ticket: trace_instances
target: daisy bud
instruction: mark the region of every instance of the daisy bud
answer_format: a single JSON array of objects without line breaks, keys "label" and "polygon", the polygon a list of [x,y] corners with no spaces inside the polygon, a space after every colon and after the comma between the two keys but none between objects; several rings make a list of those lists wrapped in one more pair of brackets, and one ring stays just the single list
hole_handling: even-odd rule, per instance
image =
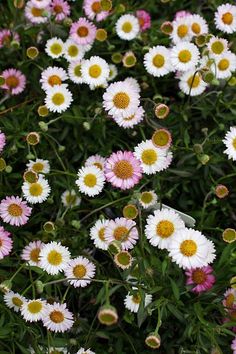
[{"label": "daisy bud", "polygon": [[13,40],[12,42],[11,40],[10,46],[15,49],[18,49],[20,47],[20,43],[17,41]]},{"label": "daisy bud", "polygon": [[34,154],[30,153],[26,155],[26,159],[29,160],[31,160],[35,158]]},{"label": "daisy bud", "polygon": [[121,242],[114,240],[116,241],[111,242],[108,247],[108,251],[114,255],[120,252],[121,250]]},{"label": "daisy bud", "polygon": [[61,152],[65,151],[66,147],[61,145],[58,147],[58,151]]},{"label": "daisy bud", "polygon": [[37,57],[39,53],[38,49],[35,47],[34,46],[27,48],[26,55],[27,53],[27,55],[30,59],[34,59],[37,58]]},{"label": "daisy bud", "polygon": [[42,131],[46,132],[47,130],[48,132],[48,124],[42,121],[38,121],[40,122],[38,124]]},{"label": "daisy bud", "polygon": [[137,61],[137,60],[133,52],[131,51],[128,52],[124,54],[126,55],[124,55],[122,60],[124,67],[129,68],[135,66],[135,65]]},{"label": "daisy bud", "polygon": [[163,148],[165,149],[170,147],[172,141],[172,137],[170,132],[166,129],[164,128],[160,128],[162,129],[157,129],[152,136],[152,141],[155,146],[159,148]]},{"label": "daisy bud", "polygon": [[0,291],[4,293],[6,293],[10,291],[12,287],[12,282],[10,280],[6,280],[1,283],[0,284]]},{"label": "daisy bud", "polygon": [[14,144],[13,144],[10,149],[10,152],[13,154],[17,153],[18,149],[16,145]]},{"label": "daisy bud", "polygon": [[73,338],[71,338],[69,339],[69,343],[72,347],[73,346],[77,345],[77,340]]},{"label": "daisy bud", "polygon": [[194,144],[193,147],[194,152],[197,154],[199,154],[203,152],[203,149],[201,144]]},{"label": "daisy bud", "polygon": [[12,167],[8,165],[7,165],[5,169],[5,170],[7,173],[11,173],[12,171]]},{"label": "daisy bud", "polygon": [[48,233],[53,233],[51,232],[55,231],[55,224],[53,222],[49,221],[47,222],[45,222],[43,226],[44,231]]},{"label": "daisy bud", "polygon": [[125,12],[126,10],[126,8],[124,4],[118,4],[115,9],[116,12],[120,14]]},{"label": "daisy bud", "polygon": [[118,319],[118,316],[116,308],[112,306],[108,305],[101,307],[98,312],[98,319],[100,323],[105,325],[110,326],[117,323]]},{"label": "daisy bud", "polygon": [[222,199],[226,197],[227,195],[228,197],[229,192],[228,188],[224,185],[220,184],[221,185],[217,185],[215,189],[215,193],[218,198]]},{"label": "daisy bud", "polygon": [[128,219],[135,219],[138,215],[138,210],[135,205],[131,204],[127,205],[123,208],[123,216]]},{"label": "daisy bud", "polygon": [[129,252],[125,251],[121,251],[121,252],[116,253],[114,257],[114,261],[117,266],[124,270],[130,268],[130,267],[132,263],[133,259]]},{"label": "daisy bud", "polygon": [[2,76],[0,76],[0,86],[4,85],[5,83],[5,78]]},{"label": "daisy bud", "polygon": [[38,109],[38,114],[40,117],[44,117],[48,116],[49,112],[47,107],[43,105],[41,106],[39,106]]},{"label": "daisy bud", "polygon": [[6,163],[4,159],[2,158],[0,158],[0,172],[5,170],[6,166]]},{"label": "daisy bud", "polygon": [[206,45],[207,41],[206,43],[206,36],[204,35],[200,35],[195,37],[195,42],[198,47],[204,47],[202,46]]},{"label": "daisy bud", "polygon": [[71,18],[67,17],[63,20],[63,25],[66,27],[70,27],[72,25],[73,21]]},{"label": "daisy bud", "polygon": [[97,41],[102,42],[106,40],[107,38],[107,31],[105,29],[99,28],[101,29],[97,29],[96,36],[96,40],[99,40]]},{"label": "daisy bud", "polygon": [[207,83],[211,83],[213,80],[215,76],[214,75],[212,71],[208,70],[204,72],[203,72],[202,76],[203,80]]},{"label": "daisy bud", "polygon": [[157,349],[159,348],[161,344],[161,340],[159,335],[155,333],[151,333],[146,337],[145,342],[145,344],[149,347],[153,349]]},{"label": "daisy bud", "polygon": [[121,53],[113,53],[111,58],[113,63],[117,64],[122,62],[122,57]]},{"label": "daisy bud", "polygon": [[34,183],[38,181],[38,174],[34,171],[32,170],[28,170],[24,172],[23,177],[24,181],[30,183]]},{"label": "daisy bud", "polygon": [[24,7],[25,3],[25,1],[23,0],[14,0],[14,2],[13,3],[15,8],[22,9]]},{"label": "daisy bud", "polygon": [[232,87],[232,86],[236,86],[236,77],[233,77],[233,76],[229,79],[228,84],[228,85]]},{"label": "daisy bud", "polygon": [[101,0],[101,10],[104,11],[111,11],[112,7],[112,1],[110,0]]},{"label": "daisy bud", "polygon": [[155,108],[155,113],[156,117],[160,119],[164,119],[168,116],[169,112],[170,111],[168,106],[164,104],[158,104]]},{"label": "daisy bud", "polygon": [[81,225],[80,221],[76,220],[72,220],[71,223],[72,226],[76,229],[80,229]]},{"label": "daisy bud", "polygon": [[222,236],[223,240],[228,243],[233,243],[236,239],[236,233],[235,229],[229,228],[228,228],[223,231]]},{"label": "daisy bud", "polygon": [[37,293],[39,294],[43,293],[44,288],[44,284],[39,280],[36,280],[35,284]]},{"label": "daisy bud", "polygon": [[170,35],[173,31],[173,26],[171,22],[169,21],[164,21],[166,22],[162,23],[161,28],[160,28],[162,32],[163,33],[167,35]]},{"label": "daisy bud", "polygon": [[83,126],[86,131],[89,131],[91,128],[91,126],[89,122],[85,122],[84,121]]},{"label": "daisy bud", "polygon": [[200,162],[203,164],[201,165],[206,165],[209,161],[210,160],[210,156],[206,154],[202,154],[204,155],[201,155],[198,157]]},{"label": "daisy bud", "polygon": [[28,144],[33,146],[37,145],[40,141],[40,135],[36,132],[31,132],[26,136],[26,140]]}]

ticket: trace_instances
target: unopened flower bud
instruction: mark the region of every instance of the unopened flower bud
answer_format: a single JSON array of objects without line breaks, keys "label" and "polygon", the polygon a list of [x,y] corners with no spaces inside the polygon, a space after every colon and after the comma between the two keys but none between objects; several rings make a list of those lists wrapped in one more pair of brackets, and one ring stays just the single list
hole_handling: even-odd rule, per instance
[{"label": "unopened flower bud", "polygon": [[221,199],[226,198],[224,197],[228,196],[229,192],[228,188],[224,185],[220,184],[216,186],[215,191],[216,196]]}]

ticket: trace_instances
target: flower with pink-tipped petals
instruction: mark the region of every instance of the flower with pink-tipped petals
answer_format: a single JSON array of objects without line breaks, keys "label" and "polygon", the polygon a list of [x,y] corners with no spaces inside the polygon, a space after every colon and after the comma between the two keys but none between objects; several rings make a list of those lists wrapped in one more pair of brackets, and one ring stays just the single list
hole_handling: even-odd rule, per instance
[{"label": "flower with pink-tipped petals", "polygon": [[98,22],[102,21],[103,20],[109,16],[109,11],[102,11],[101,6],[101,1],[99,0],[84,0],[83,7],[85,13],[87,17],[91,20],[95,20]]},{"label": "flower with pink-tipped petals", "polygon": [[105,164],[105,174],[106,180],[114,186],[119,188],[123,190],[132,188],[133,186],[137,184],[142,177],[142,170],[140,161],[136,158],[132,152],[128,151],[119,151],[112,154],[107,160]]},{"label": "flower with pink-tipped petals", "polygon": [[5,230],[1,225],[0,228],[0,259],[2,259],[6,256],[8,256],[11,251],[13,246],[13,242],[11,236],[10,238],[10,233]]},{"label": "flower with pink-tipped petals", "polygon": [[126,250],[133,249],[139,237],[138,232],[135,221],[121,217],[122,218],[117,218],[114,220],[109,220],[105,229],[104,234],[105,241],[109,244],[115,241],[121,242],[121,244],[122,250]]},{"label": "flower with pink-tipped petals", "polygon": [[150,14],[147,11],[143,10],[137,10],[136,12],[136,16],[138,19],[140,27],[141,32],[142,32],[150,28],[151,26],[151,18]]},{"label": "flower with pink-tipped petals", "polygon": [[26,224],[31,214],[32,208],[28,207],[27,202],[23,201],[21,197],[17,196],[9,196],[11,197],[7,197],[0,202],[0,216],[4,222],[8,223],[11,225],[16,226],[20,226]]},{"label": "flower with pink-tipped petals", "polygon": [[59,22],[63,20],[70,15],[70,6],[67,1],[63,0],[53,0],[50,6],[51,12],[54,17],[55,15],[55,20]]},{"label": "flower with pink-tipped petals", "polygon": [[12,31],[8,29],[3,29],[1,30],[0,31],[0,48],[1,48],[6,45],[8,46],[12,40],[19,42],[20,38],[18,34],[19,33],[14,32],[10,32]]},{"label": "flower with pink-tipped petals", "polygon": [[178,19],[187,17],[191,15],[192,14],[188,11],[182,10],[181,11],[177,11],[175,15],[174,20],[178,20]]},{"label": "flower with pink-tipped petals", "polygon": [[72,23],[70,30],[70,34],[71,38],[75,40],[78,44],[82,45],[86,45],[91,44],[94,42],[96,35],[97,28],[96,27],[93,23],[89,21],[85,18],[81,17],[77,22]]},{"label": "flower with pink-tipped petals", "polygon": [[231,345],[231,349],[233,350],[233,354],[236,354],[236,337],[235,337],[232,342]]},{"label": "flower with pink-tipped petals", "polygon": [[0,154],[2,152],[6,143],[6,137],[4,133],[0,131]]},{"label": "flower with pink-tipped petals", "polygon": [[185,273],[187,277],[186,284],[189,285],[194,285],[194,287],[190,290],[193,292],[197,293],[201,293],[210,290],[215,282],[215,276],[211,274],[213,272],[213,268],[210,266],[206,266],[201,268],[188,269]]},{"label": "flower with pink-tipped petals", "polygon": [[16,95],[20,94],[24,90],[26,83],[26,78],[24,74],[20,71],[16,69],[12,68],[9,69],[5,70],[4,70],[1,75],[5,80],[5,82],[4,84],[0,86],[1,88],[6,90],[12,95]]}]

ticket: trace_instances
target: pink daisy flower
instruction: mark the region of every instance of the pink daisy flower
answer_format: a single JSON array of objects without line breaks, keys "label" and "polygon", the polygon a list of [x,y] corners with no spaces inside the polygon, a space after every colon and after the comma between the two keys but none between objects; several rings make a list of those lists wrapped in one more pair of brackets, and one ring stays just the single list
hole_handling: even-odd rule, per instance
[{"label": "pink daisy flower", "polygon": [[19,42],[20,38],[17,32],[12,32],[8,29],[3,29],[1,30],[0,31],[0,48],[1,48],[6,45],[10,45],[8,44],[13,40]]},{"label": "pink daisy flower", "polygon": [[0,154],[2,152],[4,147],[6,143],[6,137],[4,133],[0,131]]},{"label": "pink daisy flower", "polygon": [[230,309],[234,307],[235,307],[236,303],[236,289],[232,288],[229,288],[224,294],[224,298],[223,302],[222,302],[224,306],[226,309]]},{"label": "pink daisy flower", "polygon": [[140,27],[141,32],[142,32],[150,28],[151,26],[151,19],[150,15],[147,11],[143,10],[137,10],[136,12],[136,16],[138,19]]},{"label": "pink daisy flower", "polygon": [[55,20],[59,22],[63,20],[64,20],[64,18],[69,16],[70,14],[70,6],[67,1],[61,0],[53,0],[50,6],[51,10],[53,16],[55,16]]},{"label": "pink daisy flower", "polygon": [[4,70],[1,75],[5,80],[5,82],[4,84],[0,86],[1,88],[7,90],[10,94],[14,95],[18,95],[19,94],[24,90],[26,83],[26,78],[24,74],[20,71],[16,69],[12,68],[6,70]]},{"label": "pink daisy flower", "polygon": [[236,354],[236,339],[235,337],[231,344],[231,349],[233,350],[233,354]]},{"label": "pink daisy flower", "polygon": [[181,11],[177,11],[175,15],[174,20],[176,20],[190,16],[192,14],[188,11],[182,10]]},{"label": "pink daisy flower", "polygon": [[6,256],[11,252],[13,246],[13,242],[10,236],[10,233],[5,230],[1,225],[0,228],[0,259],[2,259]]},{"label": "pink daisy flower", "polygon": [[84,0],[83,7],[85,13],[87,17],[91,20],[95,20],[98,22],[99,22],[103,20],[110,15],[108,11],[102,11],[101,6],[101,1],[99,0]]},{"label": "pink daisy flower", "polygon": [[128,250],[133,248],[137,242],[138,238],[139,238],[138,231],[136,227],[136,223],[132,220],[121,217],[122,218],[117,218],[114,220],[109,220],[105,229],[104,234],[105,241],[109,244],[113,242],[113,241],[117,241],[121,242],[121,246],[123,250]]},{"label": "pink daisy flower", "polygon": [[86,45],[91,44],[94,42],[96,35],[96,30],[97,32],[96,26],[85,18],[81,17],[77,22],[72,23],[70,30],[70,34],[71,38],[75,40],[78,44],[82,45]]},{"label": "pink daisy flower", "polygon": [[27,246],[24,247],[24,248],[21,255],[21,258],[26,261],[31,265],[34,266],[38,266],[40,260],[39,258],[39,254],[41,250],[45,244],[39,240],[35,241],[30,242]]},{"label": "pink daisy flower", "polygon": [[7,197],[0,202],[0,216],[4,222],[8,223],[11,225],[20,226],[26,224],[31,214],[32,208],[28,207],[27,202],[23,201],[21,197],[16,196],[9,196],[11,197]]},{"label": "pink daisy flower", "polygon": [[215,276],[211,274],[213,272],[213,268],[210,266],[204,266],[206,267],[192,269],[188,269],[185,273],[187,277],[186,284],[189,285],[194,285],[194,286],[191,290],[192,292],[199,293],[207,291],[212,288],[212,287],[215,282]]},{"label": "pink daisy flower", "polygon": [[142,177],[142,173],[141,162],[136,158],[132,152],[128,151],[119,151],[112,154],[107,160],[105,164],[105,174],[106,180],[114,186],[119,188],[123,190],[132,188],[133,186],[137,184]]},{"label": "pink daisy flower", "polygon": [[[50,3],[50,1],[35,1],[35,3],[32,1],[28,1],[25,7],[25,15],[26,19],[32,23],[37,25],[38,24],[46,23],[48,21],[48,17],[50,12],[50,9],[46,3]],[[39,6],[40,4],[40,8]]]}]

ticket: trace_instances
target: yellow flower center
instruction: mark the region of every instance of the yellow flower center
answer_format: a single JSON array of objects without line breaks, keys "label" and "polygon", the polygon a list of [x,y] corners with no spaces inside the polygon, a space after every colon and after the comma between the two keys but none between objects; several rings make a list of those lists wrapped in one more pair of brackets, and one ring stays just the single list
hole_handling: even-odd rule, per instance
[{"label": "yellow flower center", "polygon": [[168,132],[164,130],[159,130],[153,133],[152,140],[153,144],[157,146],[162,147],[166,146],[169,142],[170,138]]},{"label": "yellow flower center", "polygon": [[180,251],[183,255],[187,257],[191,257],[196,254],[197,250],[197,245],[195,241],[191,240],[186,240],[182,242],[180,246]]},{"label": "yellow flower center", "polygon": [[40,262],[39,261],[39,258],[40,248],[34,248],[36,249],[32,249],[30,253],[30,260],[36,263]]},{"label": "yellow flower center", "polygon": [[207,277],[207,276],[204,272],[204,271],[199,268],[199,269],[194,270],[192,274],[192,278],[194,282],[194,283],[198,284],[202,284],[206,281]]},{"label": "yellow flower center", "polygon": [[73,273],[75,277],[80,279],[84,277],[86,274],[86,270],[85,266],[80,264],[81,265],[76,265],[73,269]]},{"label": "yellow flower center", "polygon": [[129,253],[125,251],[123,251],[121,252],[116,255],[116,259],[120,265],[126,266],[130,265],[131,261],[131,257]]},{"label": "yellow flower center", "polygon": [[135,118],[135,114],[132,115],[123,119],[126,121],[130,121],[134,119]]},{"label": "yellow flower center", "polygon": [[190,61],[192,57],[192,55],[190,51],[188,50],[181,50],[178,55],[178,57],[180,61],[181,62],[186,63]]},{"label": "yellow flower center", "polygon": [[49,318],[50,316],[51,321],[55,323],[60,323],[64,321],[64,316],[62,312],[57,310],[55,310],[51,312]]},{"label": "yellow flower center", "polygon": [[156,232],[158,236],[162,238],[166,238],[170,237],[173,233],[175,228],[174,227],[173,223],[167,220],[163,220],[159,222],[156,227]]},{"label": "yellow flower center", "polygon": [[141,300],[141,296],[138,294],[132,296],[132,301],[136,304],[140,304]]},{"label": "yellow flower center", "polygon": [[133,175],[133,167],[129,161],[125,160],[121,160],[121,161],[116,162],[115,167],[114,165],[113,171],[116,176],[117,177],[121,179],[128,179],[132,177]]},{"label": "yellow flower center", "polygon": [[220,41],[216,41],[212,43],[211,48],[212,52],[215,54],[221,54],[223,52],[224,48],[224,46],[222,42]]},{"label": "yellow flower center", "polygon": [[87,27],[85,26],[81,26],[77,29],[77,33],[79,37],[85,37],[87,36],[89,32]]},{"label": "yellow flower center", "polygon": [[23,214],[23,210],[21,206],[17,204],[12,203],[12,205],[11,203],[8,207],[8,212],[11,216],[16,217],[18,217],[22,215]]},{"label": "yellow flower center", "polygon": [[186,36],[188,32],[188,26],[184,24],[180,24],[182,25],[178,26],[177,33],[180,38],[182,38]]},{"label": "yellow flower center", "polygon": [[104,235],[105,233],[105,227],[102,227],[98,232],[98,236],[100,240],[104,241],[105,239]]},{"label": "yellow flower center", "polygon": [[39,313],[42,309],[43,305],[42,307],[42,303],[36,300],[35,301],[31,301],[27,306],[28,309],[30,313],[34,314]]},{"label": "yellow flower center", "polygon": [[93,3],[91,7],[94,13],[96,13],[96,14],[101,12],[101,6],[100,1],[97,1],[93,2]]},{"label": "yellow flower center", "polygon": [[34,163],[32,167],[33,171],[37,172],[35,173],[41,172],[44,168],[44,167],[43,163],[39,162],[35,162],[37,163]]},{"label": "yellow flower center", "polygon": [[20,307],[22,306],[23,302],[20,298],[16,297],[12,297],[12,302],[15,306]]},{"label": "yellow flower center", "polygon": [[234,138],[232,142],[232,144],[235,150],[236,150],[236,138]]},{"label": "yellow flower center", "polygon": [[52,86],[57,85],[61,85],[62,82],[59,76],[55,75],[53,75],[48,78],[48,83]]},{"label": "yellow flower center", "polygon": [[197,88],[199,85],[201,80],[199,75],[197,73],[195,76],[193,75],[190,76],[187,81],[188,86],[192,88]]},{"label": "yellow flower center", "polygon": [[225,303],[227,308],[232,307],[233,303],[234,305],[235,298],[233,294],[231,293],[227,295],[225,299]]},{"label": "yellow flower center", "polygon": [[61,105],[65,102],[65,98],[63,94],[61,93],[55,93],[52,97],[52,101],[54,105],[60,106]]},{"label": "yellow flower center", "polygon": [[224,24],[229,25],[233,22],[233,16],[230,12],[226,12],[226,13],[222,15],[222,20]]},{"label": "yellow flower center", "polygon": [[50,264],[54,266],[57,266],[61,264],[62,262],[62,257],[61,253],[57,252],[56,250],[51,250],[53,251],[50,251],[47,257],[47,259],[49,263]]},{"label": "yellow flower center", "polygon": [[50,48],[51,52],[55,55],[59,55],[62,51],[62,47],[61,44],[57,43],[53,43]]},{"label": "yellow flower center", "polygon": [[133,27],[131,23],[129,22],[125,22],[122,26],[122,28],[123,32],[128,33],[130,33]]},{"label": "yellow flower center", "polygon": [[11,89],[16,88],[19,84],[19,79],[15,76],[10,76],[6,78],[5,82],[7,86]]},{"label": "yellow flower center", "polygon": [[225,58],[223,59],[221,59],[218,64],[218,66],[219,70],[223,71],[227,70],[230,64],[229,60]]},{"label": "yellow flower center", "polygon": [[130,98],[128,94],[124,92],[120,92],[116,94],[115,95],[113,98],[113,102],[115,107],[119,109],[125,109],[129,106],[130,100]]},{"label": "yellow flower center", "polygon": [[34,17],[38,17],[42,16],[43,10],[45,9],[41,9],[34,7],[32,7],[31,10],[31,12]]},{"label": "yellow flower center", "polygon": [[149,204],[151,201],[152,203],[153,197],[152,193],[148,192],[143,192],[141,195],[141,201],[146,204]]},{"label": "yellow flower center", "polygon": [[113,234],[114,238],[118,241],[126,241],[128,239],[128,235],[129,231],[127,228],[128,227],[120,226],[119,226],[114,229]]},{"label": "yellow flower center", "polygon": [[97,182],[97,177],[93,174],[89,173],[91,174],[87,174],[84,178],[84,183],[86,186],[91,188],[95,186]]},{"label": "yellow flower center", "polygon": [[89,68],[89,75],[93,78],[97,78],[101,75],[102,71],[101,67],[99,65],[95,64],[93,65]]},{"label": "yellow flower center", "polygon": [[78,77],[81,77],[81,65],[80,64],[76,66],[75,65],[74,71],[74,75]]},{"label": "yellow flower center", "polygon": [[34,184],[33,182],[30,186],[29,191],[32,196],[37,196],[35,197],[42,195],[43,189],[41,185],[42,184],[40,184],[36,182]]},{"label": "yellow flower center", "polygon": [[199,24],[197,23],[193,23],[191,27],[192,31],[196,34],[198,35],[201,31],[201,28]]},{"label": "yellow flower center", "polygon": [[59,5],[55,5],[53,8],[54,12],[57,14],[64,12],[63,11],[63,10],[62,6]]},{"label": "yellow flower center", "polygon": [[101,170],[103,170],[103,167],[101,163],[97,162],[93,163],[93,165],[97,167]]},{"label": "yellow flower center", "polygon": [[159,54],[156,54],[153,58],[153,60],[152,61],[154,66],[158,68],[159,68],[163,67],[165,63],[165,59],[163,55]]},{"label": "yellow flower center", "polygon": [[157,161],[158,157],[157,152],[153,149],[147,149],[143,151],[141,158],[143,163],[147,165],[151,165],[155,163]]},{"label": "yellow flower center", "polygon": [[70,45],[68,49],[68,53],[70,57],[76,57],[78,55],[79,51],[78,47],[75,45]]}]

